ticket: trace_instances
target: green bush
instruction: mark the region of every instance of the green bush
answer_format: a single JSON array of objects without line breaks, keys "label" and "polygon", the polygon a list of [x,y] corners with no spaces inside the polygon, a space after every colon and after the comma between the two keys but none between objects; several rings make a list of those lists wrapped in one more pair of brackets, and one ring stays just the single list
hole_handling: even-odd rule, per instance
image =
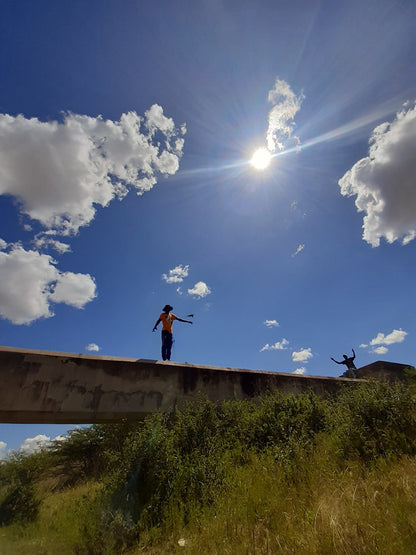
[{"label": "green bush", "polygon": [[250,444],[262,451],[269,447],[278,448],[283,448],[289,445],[298,444],[306,445],[313,441],[316,434],[325,428],[325,406],[322,400],[312,393],[301,394],[297,396],[277,393],[265,397],[253,415],[252,425],[252,435]]},{"label": "green bush", "polygon": [[8,525],[14,522],[25,524],[34,520],[37,515],[40,502],[37,498],[35,493],[35,489],[32,484],[24,483],[13,484],[9,487],[3,490],[0,503],[0,526]]},{"label": "green bush", "polygon": [[130,423],[123,421],[119,424],[95,425],[70,431],[63,441],[55,441],[49,450],[54,466],[65,479],[63,486],[73,485],[89,479],[98,479],[120,464],[121,454],[126,440],[141,427],[140,423]]},{"label": "green bush", "polygon": [[0,466],[0,525],[7,525],[13,522],[26,523],[35,520],[40,501],[37,496],[36,491],[35,484],[49,464],[49,457],[45,450],[26,456],[18,453],[12,454],[7,462],[3,462]]},{"label": "green bush", "polygon": [[415,403],[408,388],[402,383],[390,383],[378,381],[372,381],[357,388],[351,388],[344,390],[340,396],[332,400],[327,415],[328,425],[339,452],[343,458],[358,457],[368,463],[375,460],[381,456],[390,456],[407,454],[412,455],[416,453],[416,426]]}]

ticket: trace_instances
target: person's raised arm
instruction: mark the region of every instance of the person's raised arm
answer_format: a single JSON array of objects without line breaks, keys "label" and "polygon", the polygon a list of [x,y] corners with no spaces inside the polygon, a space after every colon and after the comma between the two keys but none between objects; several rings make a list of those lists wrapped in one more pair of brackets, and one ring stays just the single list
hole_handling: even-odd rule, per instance
[{"label": "person's raised arm", "polygon": [[331,361],[332,360],[338,364],[343,364],[343,362],[339,362],[335,360],[335,359],[331,357]]},{"label": "person's raised arm", "polygon": [[354,360],[356,356],[355,353],[354,349],[352,349],[353,357]]},{"label": "person's raised arm", "polygon": [[161,321],[160,317],[155,324],[152,331],[154,331],[152,332],[156,331],[158,325]]},{"label": "person's raised arm", "polygon": [[178,317],[176,317],[177,320],[181,322],[192,324],[194,323],[191,321],[185,320]]}]

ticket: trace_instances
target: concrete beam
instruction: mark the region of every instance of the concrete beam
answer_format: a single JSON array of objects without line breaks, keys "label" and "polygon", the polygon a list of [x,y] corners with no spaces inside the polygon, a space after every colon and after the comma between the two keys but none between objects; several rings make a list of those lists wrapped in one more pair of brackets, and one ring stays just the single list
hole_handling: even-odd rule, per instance
[{"label": "concrete beam", "polygon": [[122,419],[136,420],[154,411],[171,411],[185,402],[203,398],[213,401],[250,398],[275,389],[285,392],[298,393],[311,389],[321,397],[360,380],[306,376],[282,373],[217,367],[139,359],[109,357],[19,349],[0,347],[0,423],[101,423],[116,422]]}]

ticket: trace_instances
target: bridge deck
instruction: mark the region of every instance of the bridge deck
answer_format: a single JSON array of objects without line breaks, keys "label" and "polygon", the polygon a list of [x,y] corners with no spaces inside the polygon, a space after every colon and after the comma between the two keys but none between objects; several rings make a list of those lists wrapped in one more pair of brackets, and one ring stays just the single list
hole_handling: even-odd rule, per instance
[{"label": "bridge deck", "polygon": [[298,375],[283,373],[218,367],[140,359],[123,358],[41,351],[0,347],[0,423],[94,423],[115,422],[124,419],[135,420],[157,410],[170,411],[184,402],[202,398],[214,401],[249,398],[276,389],[286,392],[297,393],[310,389],[323,396],[335,391],[344,385],[352,385],[356,380]]}]

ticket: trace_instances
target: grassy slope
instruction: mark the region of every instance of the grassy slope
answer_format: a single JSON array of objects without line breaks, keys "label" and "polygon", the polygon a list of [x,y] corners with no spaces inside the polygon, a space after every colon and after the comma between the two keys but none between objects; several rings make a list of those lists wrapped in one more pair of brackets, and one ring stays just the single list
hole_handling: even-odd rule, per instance
[{"label": "grassy slope", "polygon": [[83,517],[80,507],[85,499],[94,495],[99,487],[97,483],[87,483],[63,491],[55,492],[45,491],[39,495],[43,497],[36,520],[27,524],[15,523],[1,529],[0,534],[0,551],[2,555],[26,554],[30,555],[51,554],[69,555],[74,553],[76,546],[81,544]]},{"label": "grassy slope", "polygon": [[[236,402],[217,405],[202,403],[190,406],[173,418],[155,415],[142,426],[97,426],[88,431],[74,432],[65,443],[37,456],[18,458],[2,466],[0,476],[0,517],[6,525],[0,528],[0,554],[131,553],[210,553],[214,554],[279,553],[331,554],[336,553],[416,553],[416,427],[414,402],[408,388],[374,383],[325,402],[311,395],[288,397],[277,394],[258,402]],[[13,489],[26,501],[23,505],[6,503]],[[24,508],[30,506],[31,495],[39,503],[36,511],[27,513]]]}]

